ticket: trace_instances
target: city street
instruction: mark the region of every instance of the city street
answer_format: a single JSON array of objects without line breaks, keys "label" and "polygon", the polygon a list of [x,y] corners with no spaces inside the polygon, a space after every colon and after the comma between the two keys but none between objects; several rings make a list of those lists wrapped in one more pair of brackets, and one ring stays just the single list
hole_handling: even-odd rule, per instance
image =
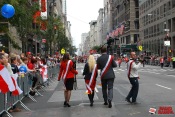
[{"label": "city street", "polygon": [[[175,69],[168,67],[161,69],[160,66],[150,66],[141,67],[139,71],[140,75],[139,84],[140,82],[140,87],[137,101],[141,103],[136,105],[129,104],[124,100],[129,91],[131,86],[128,80],[126,73],[126,64],[123,62],[121,68],[118,67],[114,69],[116,76],[114,87],[114,92],[113,107],[109,108],[103,105],[103,100],[102,96],[100,83],[98,78],[97,84],[97,88],[95,97],[94,102],[94,106],[92,107],[89,106],[88,96],[85,93],[86,90],[82,74],[81,72],[85,64],[77,64],[77,70],[80,72],[77,76],[78,85],[78,89],[73,91],[70,104],[71,104],[71,108],[63,107],[63,101],[64,103],[62,84],[55,80],[47,89],[46,87],[46,92],[40,91],[43,96],[33,96],[39,102],[34,102],[28,98],[25,98],[23,101],[25,105],[31,109],[31,111],[27,111],[23,109],[22,112],[11,113],[15,117],[59,117],[113,117],[142,117],[153,116],[149,112],[149,110],[152,106],[158,110],[160,106],[171,106],[175,112],[175,84],[174,86],[175,78]],[[166,115],[166,116],[173,116],[175,115]],[[155,116],[160,116],[157,113]]]}]

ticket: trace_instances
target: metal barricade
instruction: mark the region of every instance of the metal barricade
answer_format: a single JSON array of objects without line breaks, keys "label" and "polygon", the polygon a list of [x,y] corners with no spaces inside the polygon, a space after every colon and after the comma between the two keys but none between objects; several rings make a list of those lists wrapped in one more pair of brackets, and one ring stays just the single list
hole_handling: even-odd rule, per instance
[{"label": "metal barricade", "polygon": [[[23,98],[28,97],[32,100],[32,101],[37,102],[34,98],[34,97],[29,94],[30,89],[32,86],[32,82],[30,78],[29,77],[29,73],[28,73],[23,77],[24,76],[19,76],[19,78],[17,80],[19,86],[23,91],[23,93],[18,96],[12,96],[12,94],[13,93],[9,92],[5,94],[0,93],[0,116],[4,113],[5,113],[10,117],[14,117],[7,111],[10,109],[18,103],[20,103],[23,108],[29,111],[32,111],[23,103],[22,102]],[[53,82],[53,81],[56,77],[58,74],[59,68],[58,66],[54,66],[52,67],[48,67],[48,80],[49,82]],[[38,83],[39,81],[38,85],[43,85],[43,80],[39,72],[37,72],[38,78]],[[37,93],[41,96],[42,96],[37,89],[36,88]]]},{"label": "metal barricade", "polygon": [[0,113],[1,115],[4,111],[4,105],[5,99],[3,94],[1,92],[0,94]]}]

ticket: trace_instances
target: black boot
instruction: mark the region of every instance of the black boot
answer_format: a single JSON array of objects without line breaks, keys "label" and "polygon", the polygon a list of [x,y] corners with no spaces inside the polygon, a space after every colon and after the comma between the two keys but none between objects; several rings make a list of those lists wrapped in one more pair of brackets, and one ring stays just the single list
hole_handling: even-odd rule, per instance
[{"label": "black boot", "polygon": [[93,95],[92,94],[88,94],[89,99],[90,103],[90,106],[93,106]]},{"label": "black boot", "polygon": [[110,109],[112,107],[112,103],[111,100],[108,100],[109,105],[108,106]]}]

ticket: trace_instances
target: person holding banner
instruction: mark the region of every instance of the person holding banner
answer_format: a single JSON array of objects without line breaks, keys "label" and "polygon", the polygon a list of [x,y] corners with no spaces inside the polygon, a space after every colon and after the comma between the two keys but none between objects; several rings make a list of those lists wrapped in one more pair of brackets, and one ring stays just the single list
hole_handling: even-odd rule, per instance
[{"label": "person holding banner", "polygon": [[96,80],[98,73],[96,62],[96,61],[93,55],[90,55],[88,58],[88,60],[84,67],[83,73],[85,81],[86,89],[87,87],[87,92],[86,92],[88,95],[90,102],[90,106],[93,106],[94,92],[95,87],[96,83]]},{"label": "person holding banner", "polygon": [[112,102],[111,104],[113,97],[113,85],[115,76],[113,68],[116,67],[117,67],[117,65],[115,61],[113,56],[112,55],[108,55],[107,53],[107,49],[104,45],[101,49],[101,51],[102,55],[97,59],[97,66],[99,70],[100,68],[101,72],[101,76],[102,90],[104,101],[104,105],[108,105],[109,108],[113,107],[112,106]]},{"label": "person holding banner", "polygon": [[59,74],[58,79],[58,81],[63,80],[63,84],[65,88],[64,93],[65,98],[64,105],[66,107],[70,107],[69,101],[71,96],[71,91],[73,90],[74,78],[75,73],[77,76],[78,72],[73,68],[73,63],[71,59],[70,61],[70,57],[69,53],[67,53],[63,55],[63,58],[61,62]]}]

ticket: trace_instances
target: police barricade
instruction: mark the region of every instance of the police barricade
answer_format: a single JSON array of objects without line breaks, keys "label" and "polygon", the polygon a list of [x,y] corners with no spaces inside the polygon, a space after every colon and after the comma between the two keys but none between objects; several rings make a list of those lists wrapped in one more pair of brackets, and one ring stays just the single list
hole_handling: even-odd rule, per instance
[{"label": "police barricade", "polygon": [[[31,86],[32,88],[32,82],[30,78],[29,77],[29,73],[25,74],[23,77],[21,74],[17,80],[19,86],[23,92],[23,93],[17,96],[12,96],[12,93],[11,92],[5,93],[7,94],[0,93],[0,116],[4,113],[5,113],[10,117],[14,117],[7,111],[14,107],[17,103],[20,103],[23,108],[29,111],[32,111],[23,103],[22,102],[23,98],[28,97],[34,101],[37,102],[29,93],[30,91]],[[56,69],[55,65],[54,67],[51,67],[47,70],[49,71],[48,73],[48,77],[50,78],[54,77],[50,75],[57,74],[56,72],[58,72],[58,68],[56,71],[55,69]],[[39,86],[42,80],[42,78],[39,72],[37,72],[38,76],[39,76],[38,81],[40,82],[39,84]],[[37,89],[37,94],[41,95],[42,96],[38,91]]]}]

